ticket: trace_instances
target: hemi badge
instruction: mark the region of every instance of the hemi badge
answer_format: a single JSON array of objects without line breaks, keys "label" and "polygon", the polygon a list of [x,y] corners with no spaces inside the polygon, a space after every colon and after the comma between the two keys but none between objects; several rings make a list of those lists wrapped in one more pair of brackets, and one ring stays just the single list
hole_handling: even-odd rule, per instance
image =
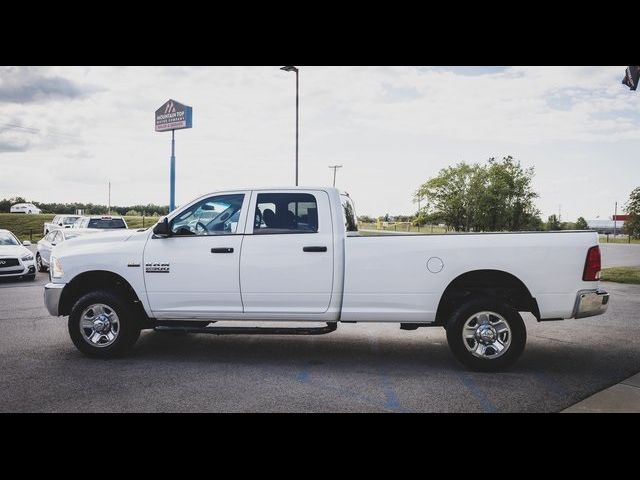
[{"label": "hemi badge", "polygon": [[127,267],[139,267],[142,265],[139,263],[128,263]]}]

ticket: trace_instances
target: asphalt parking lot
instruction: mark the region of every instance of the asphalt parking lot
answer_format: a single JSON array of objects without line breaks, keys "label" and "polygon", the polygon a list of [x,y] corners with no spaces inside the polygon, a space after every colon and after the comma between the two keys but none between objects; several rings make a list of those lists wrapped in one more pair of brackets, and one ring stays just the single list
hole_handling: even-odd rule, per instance
[{"label": "asphalt parking lot", "polygon": [[[447,346],[443,329],[426,327],[415,331],[400,331],[398,325],[355,324],[340,325],[337,331],[320,337],[178,335],[149,331],[143,332],[132,353],[126,358],[105,361],[85,358],[75,349],[68,336],[65,319],[50,317],[42,304],[42,290],[48,274],[39,274],[35,282],[0,282],[0,412],[404,412],[557,412],[640,371],[640,285],[603,284],[613,295],[607,314],[586,319],[539,323],[527,314],[528,344],[520,361],[508,372],[490,374],[470,372],[456,362]],[[614,262],[616,248],[603,250],[603,263]]]}]

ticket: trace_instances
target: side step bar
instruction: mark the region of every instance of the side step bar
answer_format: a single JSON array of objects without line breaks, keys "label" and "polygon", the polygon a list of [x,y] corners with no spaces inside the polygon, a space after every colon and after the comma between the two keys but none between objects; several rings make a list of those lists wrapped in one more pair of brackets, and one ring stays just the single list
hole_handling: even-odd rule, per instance
[{"label": "side step bar", "polygon": [[219,335],[243,335],[247,334],[254,335],[319,335],[331,333],[337,329],[337,322],[327,322],[326,327],[298,327],[294,328],[276,327],[203,327],[181,326],[155,326],[154,331],[193,333],[203,333]]}]

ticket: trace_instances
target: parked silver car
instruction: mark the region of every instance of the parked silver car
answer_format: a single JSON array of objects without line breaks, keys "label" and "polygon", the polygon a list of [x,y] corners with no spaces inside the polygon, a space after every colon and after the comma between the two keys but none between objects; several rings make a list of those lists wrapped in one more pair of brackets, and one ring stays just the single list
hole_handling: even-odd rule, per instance
[{"label": "parked silver car", "polygon": [[28,241],[20,242],[18,238],[11,232],[0,228],[0,278],[12,278],[34,280],[36,275],[33,254],[26,247],[32,244]]},{"label": "parked silver car", "polygon": [[76,229],[63,229],[59,230],[54,230],[50,232],[37,243],[36,264],[37,269],[40,273],[49,270],[51,252],[54,246],[70,239],[84,235],[98,232],[100,230]]}]

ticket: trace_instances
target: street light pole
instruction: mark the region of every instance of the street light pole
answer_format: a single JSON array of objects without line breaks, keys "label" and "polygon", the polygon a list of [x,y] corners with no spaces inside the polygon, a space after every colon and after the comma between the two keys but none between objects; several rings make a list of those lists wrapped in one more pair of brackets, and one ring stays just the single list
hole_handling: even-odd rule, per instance
[{"label": "street light pole", "polygon": [[298,186],[299,185],[298,162],[299,140],[299,69],[294,66],[285,66],[280,69],[288,72],[294,71],[296,75],[296,136],[295,159],[295,185]]},{"label": "street light pole", "polygon": [[336,173],[338,168],[342,168],[342,165],[332,165],[334,166],[329,166],[329,168],[333,169],[333,187],[335,187],[336,181]]}]

